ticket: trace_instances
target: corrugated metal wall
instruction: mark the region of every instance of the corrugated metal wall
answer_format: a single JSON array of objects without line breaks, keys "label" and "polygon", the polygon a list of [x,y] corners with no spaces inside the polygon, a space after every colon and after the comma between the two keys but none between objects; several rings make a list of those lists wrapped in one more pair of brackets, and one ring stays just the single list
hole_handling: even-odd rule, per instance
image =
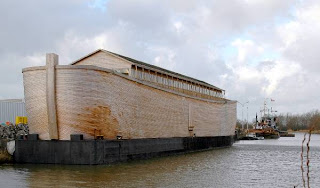
[{"label": "corrugated metal wall", "polygon": [[26,116],[25,103],[21,100],[0,100],[0,123],[4,123],[8,121],[14,123],[15,123],[15,117],[18,116]]}]

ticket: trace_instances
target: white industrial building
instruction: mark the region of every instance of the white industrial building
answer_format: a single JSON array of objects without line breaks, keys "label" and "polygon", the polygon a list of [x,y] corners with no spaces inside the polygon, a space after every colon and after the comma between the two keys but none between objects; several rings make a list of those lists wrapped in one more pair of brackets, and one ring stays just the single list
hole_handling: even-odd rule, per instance
[{"label": "white industrial building", "polygon": [[9,122],[15,123],[15,120],[16,116],[27,116],[26,113],[24,100],[20,99],[9,99],[5,100],[0,100],[0,123],[4,123]]}]

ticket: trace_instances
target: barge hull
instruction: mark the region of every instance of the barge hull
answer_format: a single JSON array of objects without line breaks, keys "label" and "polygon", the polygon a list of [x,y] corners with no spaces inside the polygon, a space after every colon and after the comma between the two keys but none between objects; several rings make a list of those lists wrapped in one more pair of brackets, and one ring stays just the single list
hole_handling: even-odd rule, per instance
[{"label": "barge hull", "polygon": [[14,158],[15,162],[20,163],[47,164],[61,164],[84,165],[88,165],[111,164],[121,162],[126,162],[139,159],[146,159],[156,157],[187,153],[191,152],[231,146],[233,143],[233,136],[219,136],[215,137],[190,137],[139,139],[117,140],[16,140],[16,150],[14,154]]}]

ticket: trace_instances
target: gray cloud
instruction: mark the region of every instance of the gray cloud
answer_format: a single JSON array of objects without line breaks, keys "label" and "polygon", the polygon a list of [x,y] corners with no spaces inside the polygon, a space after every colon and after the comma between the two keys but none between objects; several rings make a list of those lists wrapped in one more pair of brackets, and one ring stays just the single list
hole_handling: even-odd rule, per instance
[{"label": "gray cloud", "polygon": [[[299,1],[279,0],[262,1],[240,0],[222,1],[174,0],[151,1],[145,0],[129,1],[113,0],[97,3],[93,1],[75,0],[39,1],[41,0],[19,1],[8,0],[0,2],[0,20],[1,24],[0,37],[1,44],[0,51],[0,78],[1,88],[7,88],[0,92],[0,98],[23,98],[23,93],[21,69],[28,66],[44,64],[44,57],[46,52],[54,52],[59,54],[61,63],[66,64],[97,49],[102,48],[160,66],[206,81],[225,89],[228,97],[243,102],[250,100],[250,120],[259,109],[265,98],[275,97],[280,112],[302,112],[313,109],[320,105],[318,101],[320,80],[319,73],[319,56],[317,52],[320,42],[317,36],[320,31],[320,22],[318,18],[319,3],[315,1]],[[239,108],[238,115],[243,109]]]}]

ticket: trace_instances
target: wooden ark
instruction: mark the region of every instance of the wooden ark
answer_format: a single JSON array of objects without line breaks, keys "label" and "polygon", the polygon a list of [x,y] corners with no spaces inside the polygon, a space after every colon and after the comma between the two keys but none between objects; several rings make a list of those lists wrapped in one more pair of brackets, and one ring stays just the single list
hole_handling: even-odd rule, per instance
[{"label": "wooden ark", "polygon": [[39,138],[43,140],[70,140],[70,134],[83,134],[85,139],[93,139],[99,136],[105,139],[118,139],[164,138],[181,137],[203,137],[230,136],[234,135],[236,120],[236,102],[224,98],[225,91],[208,83],[126,57],[103,50],[98,50],[74,62],[70,65],[58,65],[58,55],[52,54],[47,54],[47,66],[24,68],[23,72],[26,110],[28,115],[30,133],[39,134]]}]

